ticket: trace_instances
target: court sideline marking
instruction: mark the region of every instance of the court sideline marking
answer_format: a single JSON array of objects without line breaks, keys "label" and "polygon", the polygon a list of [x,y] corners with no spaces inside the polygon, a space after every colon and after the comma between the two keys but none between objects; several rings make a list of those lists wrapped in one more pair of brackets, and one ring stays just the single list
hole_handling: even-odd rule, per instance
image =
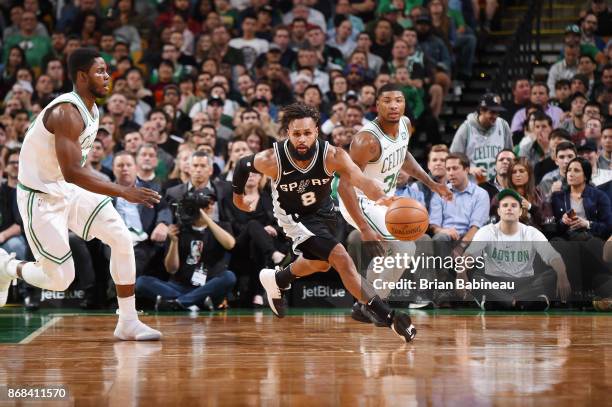
[{"label": "court sideline marking", "polygon": [[39,328],[33,332],[25,338],[18,343],[21,344],[27,344],[31,342],[43,333],[48,329],[56,324],[61,320],[64,318],[61,316],[54,316],[53,318],[48,321]]}]

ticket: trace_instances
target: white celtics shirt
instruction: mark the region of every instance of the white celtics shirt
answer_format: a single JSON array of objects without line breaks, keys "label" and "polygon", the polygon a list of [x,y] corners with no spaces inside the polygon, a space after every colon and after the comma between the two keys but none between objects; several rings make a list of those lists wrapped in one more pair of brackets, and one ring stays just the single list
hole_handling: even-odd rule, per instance
[{"label": "white celtics shirt", "polygon": [[535,258],[537,252],[546,264],[550,264],[553,259],[561,256],[552,246],[541,232],[536,228],[519,223],[519,231],[513,235],[507,235],[501,232],[499,223],[486,225],[476,232],[470,245],[466,250],[464,254],[474,256],[485,256],[485,274],[498,277],[513,278],[529,277],[534,275],[533,263]]},{"label": "white celtics shirt", "polygon": [[[397,178],[401,168],[404,163],[407,152],[410,135],[410,122],[408,118],[404,116],[400,120],[398,135],[393,139],[382,131],[377,119],[370,122],[363,127],[360,132],[366,131],[372,134],[378,141],[380,145],[380,155],[377,161],[367,163],[363,172],[366,177],[374,179],[384,183],[384,191],[387,196],[392,196],[395,194]],[[363,197],[367,199],[364,193],[357,188],[355,188],[358,197]]]},{"label": "white celtics shirt", "polygon": [[93,106],[93,116],[81,98],[74,91],[60,95],[42,110],[27,130],[21,151],[18,178],[20,183],[26,187],[54,195],[65,195],[65,187],[67,183],[64,179],[55,150],[55,136],[44,127],[43,119],[47,110],[61,103],[70,103],[76,106],[81,114],[85,127],[79,138],[82,153],[80,165],[84,165],[88,153],[92,146],[97,134],[99,122],[99,112],[96,105]]}]

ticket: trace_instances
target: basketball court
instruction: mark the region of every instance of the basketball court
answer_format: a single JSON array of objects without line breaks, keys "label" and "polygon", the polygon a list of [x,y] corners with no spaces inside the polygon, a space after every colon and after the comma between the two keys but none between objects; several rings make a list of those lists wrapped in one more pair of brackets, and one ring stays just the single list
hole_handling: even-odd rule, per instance
[{"label": "basketball court", "polygon": [[[422,405],[447,406],[603,405],[608,404],[612,387],[612,318],[604,314],[560,312],[520,314],[516,313],[465,311],[421,311],[410,314],[419,332],[414,342],[405,345],[390,330],[354,322],[345,309],[295,309],[283,320],[275,319],[269,311],[234,310],[207,314],[155,314],[141,316],[142,320],[165,335],[161,342],[118,342],[111,337],[117,319],[114,314],[48,310],[32,314],[23,313],[20,308],[4,308],[0,313],[0,386],[10,388],[59,385],[67,390],[67,398],[50,405],[125,406],[147,405],[286,406],[403,406]],[[19,405],[2,395],[0,405]]]}]

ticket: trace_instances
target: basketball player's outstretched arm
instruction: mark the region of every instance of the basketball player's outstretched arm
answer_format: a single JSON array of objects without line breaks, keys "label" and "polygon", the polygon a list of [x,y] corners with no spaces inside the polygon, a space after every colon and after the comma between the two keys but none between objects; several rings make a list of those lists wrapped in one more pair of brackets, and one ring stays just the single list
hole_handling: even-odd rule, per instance
[{"label": "basketball player's outstretched arm", "polygon": [[233,203],[239,209],[246,212],[250,212],[255,210],[256,203],[248,200],[244,195],[244,188],[250,173],[255,172],[268,176],[275,180],[278,175],[278,170],[277,161],[274,149],[267,149],[256,154],[247,156],[240,159],[236,164],[234,171],[232,183],[233,191]]},{"label": "basketball player's outstretched arm", "polygon": [[325,164],[328,169],[333,172],[337,172],[340,176],[341,181],[344,178],[347,183],[360,189],[371,200],[381,203],[386,197],[381,185],[374,180],[365,176],[362,171],[353,161],[348,154],[343,149],[330,146],[326,158]]},{"label": "basketball player's outstretched arm", "polygon": [[[358,200],[353,186],[346,177],[340,177],[338,187],[338,192],[344,205],[352,218],[356,223],[362,236],[362,241],[367,241],[384,240],[381,236],[369,226],[358,204]],[[351,159],[362,172],[368,162],[377,160],[380,155],[380,144],[369,132],[362,132],[355,135],[351,144],[349,154]]]},{"label": "basketball player's outstretched arm", "polygon": [[83,119],[77,108],[69,103],[62,103],[50,110],[43,119],[46,129],[55,135],[55,150],[62,174],[67,182],[73,183],[89,191],[105,195],[123,198],[131,202],[142,204],[151,207],[159,202],[161,197],[157,192],[146,188],[126,187],[100,180],[88,167],[81,167],[82,151],[79,141],[79,137],[84,128]]},{"label": "basketball player's outstretched arm", "polygon": [[434,181],[423,169],[420,164],[416,161],[411,153],[407,152],[405,160],[402,168],[411,176],[419,180],[431,190],[436,193],[437,193],[444,199],[448,201],[452,200],[453,196],[452,193],[446,185]]}]

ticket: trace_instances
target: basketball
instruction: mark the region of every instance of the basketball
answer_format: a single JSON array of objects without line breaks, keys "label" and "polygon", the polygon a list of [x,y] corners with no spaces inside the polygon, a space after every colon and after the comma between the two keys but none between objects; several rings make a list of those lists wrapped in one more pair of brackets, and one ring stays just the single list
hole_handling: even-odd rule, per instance
[{"label": "basketball", "polygon": [[387,230],[398,240],[409,241],[415,240],[422,236],[426,232],[429,225],[429,219],[427,210],[422,204],[415,200],[410,198],[401,198],[396,200],[388,207],[385,218]]}]

